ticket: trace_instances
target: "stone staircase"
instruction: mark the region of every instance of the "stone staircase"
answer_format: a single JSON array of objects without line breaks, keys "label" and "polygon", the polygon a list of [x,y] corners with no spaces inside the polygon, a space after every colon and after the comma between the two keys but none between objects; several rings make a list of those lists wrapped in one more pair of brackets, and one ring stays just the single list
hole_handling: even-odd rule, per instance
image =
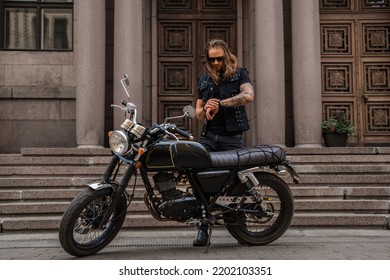
[{"label": "stone staircase", "polygon": [[308,227],[364,227],[389,228],[390,204],[390,147],[376,147],[366,148],[328,148],[306,149],[302,148],[286,149],[296,170],[301,176],[303,181],[299,184],[291,186],[296,204],[296,209],[293,226]]},{"label": "stone staircase", "polygon": [[[295,198],[295,214],[292,227],[320,227],[389,228],[390,196],[390,147],[364,148],[287,148],[287,154],[302,179],[300,185],[292,184],[291,179],[284,177],[291,187]],[[100,179],[110,158],[110,149],[46,148],[23,148],[20,154],[0,154],[0,232],[32,230],[57,230],[61,216],[72,198],[82,190],[84,184],[93,180]],[[139,177],[136,183],[136,195],[129,207],[128,215],[124,226],[128,228],[146,227],[151,228],[181,226],[183,225],[175,222],[159,222],[152,218],[143,202],[143,192],[142,179]]]}]

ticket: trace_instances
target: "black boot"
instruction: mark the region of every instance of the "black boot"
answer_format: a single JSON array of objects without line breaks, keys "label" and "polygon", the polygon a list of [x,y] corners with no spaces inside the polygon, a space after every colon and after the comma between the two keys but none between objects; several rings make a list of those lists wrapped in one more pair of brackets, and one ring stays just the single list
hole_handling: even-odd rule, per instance
[{"label": "black boot", "polygon": [[196,247],[202,247],[207,245],[208,237],[208,225],[201,224],[198,229],[198,231],[197,236],[193,242],[193,246]]}]

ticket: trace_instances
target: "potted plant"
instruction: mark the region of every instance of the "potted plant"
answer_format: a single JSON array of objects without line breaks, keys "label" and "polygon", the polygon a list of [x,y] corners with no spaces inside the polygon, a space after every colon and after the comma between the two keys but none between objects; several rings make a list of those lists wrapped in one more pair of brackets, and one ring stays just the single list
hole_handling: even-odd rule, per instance
[{"label": "potted plant", "polygon": [[350,120],[346,117],[344,112],[340,111],[334,113],[331,118],[327,119],[322,122],[322,132],[325,144],[328,147],[345,147],[347,143],[348,136],[353,134],[355,130]]}]

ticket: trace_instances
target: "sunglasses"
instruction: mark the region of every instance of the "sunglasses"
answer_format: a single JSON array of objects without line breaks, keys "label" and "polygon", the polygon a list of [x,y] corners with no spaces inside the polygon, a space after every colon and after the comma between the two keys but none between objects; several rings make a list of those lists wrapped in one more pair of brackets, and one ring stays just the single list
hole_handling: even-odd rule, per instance
[{"label": "sunglasses", "polygon": [[208,57],[208,61],[212,63],[213,62],[216,60],[216,61],[221,62],[225,59],[224,58],[223,56],[219,57]]}]

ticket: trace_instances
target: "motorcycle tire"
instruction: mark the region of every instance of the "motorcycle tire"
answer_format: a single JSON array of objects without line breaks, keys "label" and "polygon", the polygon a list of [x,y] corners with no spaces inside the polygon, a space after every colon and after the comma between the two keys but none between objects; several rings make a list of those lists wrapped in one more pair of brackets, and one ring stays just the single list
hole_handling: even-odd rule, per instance
[{"label": "motorcycle tire", "polygon": [[[241,209],[246,207],[250,211],[259,209],[259,214],[249,214],[242,211],[231,211],[224,214],[224,222],[229,233],[240,243],[254,246],[265,245],[274,241],[284,234],[288,228],[292,220],[294,212],[294,200],[291,191],[286,182],[274,174],[268,173],[254,173],[260,185],[256,187],[256,191],[260,194],[263,199],[262,207],[255,203],[249,204],[244,204]],[[226,196],[234,196],[238,197],[243,196],[252,196],[247,193],[247,187],[241,183],[234,186],[227,192]],[[264,215],[263,208],[269,215]]]},{"label": "motorcycle tire", "polygon": [[126,197],[123,194],[115,210],[107,222],[104,228],[98,228],[104,214],[111,201],[111,196],[113,192],[112,188],[107,188],[99,190],[95,190],[87,188],[73,199],[63,216],[60,224],[59,233],[60,244],[65,251],[71,255],[78,257],[86,256],[94,254],[106,247],[115,237],[121,228],[126,217],[127,203]]}]

